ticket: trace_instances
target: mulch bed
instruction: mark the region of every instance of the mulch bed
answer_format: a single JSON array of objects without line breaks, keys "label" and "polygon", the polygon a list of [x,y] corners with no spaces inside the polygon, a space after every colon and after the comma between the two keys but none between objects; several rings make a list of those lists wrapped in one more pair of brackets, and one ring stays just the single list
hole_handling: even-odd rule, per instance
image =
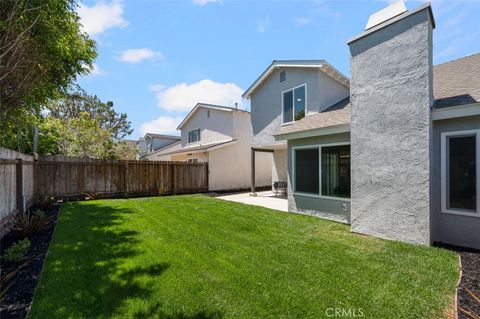
[{"label": "mulch bed", "polygon": [[[27,260],[31,260],[15,274],[13,286],[9,289],[0,303],[0,317],[3,319],[14,319],[25,318],[31,305],[34,293],[39,279],[50,242],[52,238],[56,223],[60,206],[56,204],[45,210],[45,215],[52,219],[44,229],[29,237],[31,243],[28,255]],[[1,254],[3,256],[4,250],[9,248],[15,242],[22,239],[20,235],[15,231],[11,231],[3,237],[0,242]],[[24,262],[15,263],[7,262],[1,257],[0,266],[2,276],[14,270]]]},{"label": "mulch bed", "polygon": [[466,288],[473,292],[476,296],[480,298],[480,250],[466,249],[456,249],[461,258],[462,266],[462,276],[458,291],[458,308],[459,319],[469,319],[473,317],[469,316],[460,311],[460,308],[464,309],[479,316],[480,316],[480,302],[475,300],[467,291]]}]

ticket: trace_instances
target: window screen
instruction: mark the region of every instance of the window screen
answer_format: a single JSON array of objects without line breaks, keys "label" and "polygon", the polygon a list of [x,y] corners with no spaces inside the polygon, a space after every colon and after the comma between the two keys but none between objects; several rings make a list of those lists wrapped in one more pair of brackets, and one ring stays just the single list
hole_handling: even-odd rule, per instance
[{"label": "window screen", "polygon": [[314,149],[300,149],[295,151],[295,191],[299,192],[315,194],[319,195],[319,152],[318,147]]},{"label": "window screen", "polygon": [[477,210],[476,203],[476,169],[476,135],[468,136],[448,137],[447,142],[448,151],[447,156],[447,208],[471,211],[475,212]]},{"label": "window screen", "polygon": [[200,140],[200,129],[198,129],[188,132],[188,143],[192,143],[197,142]]}]

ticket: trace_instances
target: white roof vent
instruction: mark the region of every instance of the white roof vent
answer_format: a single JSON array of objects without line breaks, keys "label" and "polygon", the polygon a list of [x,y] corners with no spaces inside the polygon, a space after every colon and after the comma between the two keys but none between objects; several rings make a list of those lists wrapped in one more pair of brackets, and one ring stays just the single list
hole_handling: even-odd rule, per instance
[{"label": "white roof vent", "polygon": [[375,13],[370,16],[366,26],[364,30],[367,30],[382,23],[395,17],[407,11],[407,9],[403,1],[401,0]]}]

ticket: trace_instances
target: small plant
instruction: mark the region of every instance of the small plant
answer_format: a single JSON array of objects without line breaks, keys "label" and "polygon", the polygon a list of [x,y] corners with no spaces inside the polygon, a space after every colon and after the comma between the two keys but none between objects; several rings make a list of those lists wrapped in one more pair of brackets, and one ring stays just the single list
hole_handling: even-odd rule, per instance
[{"label": "small plant", "polygon": [[48,221],[45,214],[42,210],[37,210],[33,212],[25,212],[20,214],[17,219],[14,228],[16,230],[22,235],[20,236],[27,237],[35,233],[44,228]]},{"label": "small plant", "polygon": [[27,255],[29,247],[30,247],[30,242],[29,240],[25,238],[25,239],[19,241],[15,243],[10,247],[6,250],[3,256],[4,259],[9,262],[19,262],[25,259]]}]

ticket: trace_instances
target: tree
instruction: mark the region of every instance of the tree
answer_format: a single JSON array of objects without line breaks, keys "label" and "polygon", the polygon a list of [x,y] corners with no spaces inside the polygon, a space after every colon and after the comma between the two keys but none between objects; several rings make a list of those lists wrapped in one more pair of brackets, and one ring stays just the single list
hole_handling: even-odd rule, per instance
[{"label": "tree", "polygon": [[77,75],[87,74],[92,67],[96,54],[96,44],[86,33],[81,32],[79,18],[75,10],[76,6],[75,0],[0,0],[0,121],[12,121],[27,110],[32,113],[38,113],[43,105],[49,100],[56,98],[67,89],[69,85],[75,81]]}]

